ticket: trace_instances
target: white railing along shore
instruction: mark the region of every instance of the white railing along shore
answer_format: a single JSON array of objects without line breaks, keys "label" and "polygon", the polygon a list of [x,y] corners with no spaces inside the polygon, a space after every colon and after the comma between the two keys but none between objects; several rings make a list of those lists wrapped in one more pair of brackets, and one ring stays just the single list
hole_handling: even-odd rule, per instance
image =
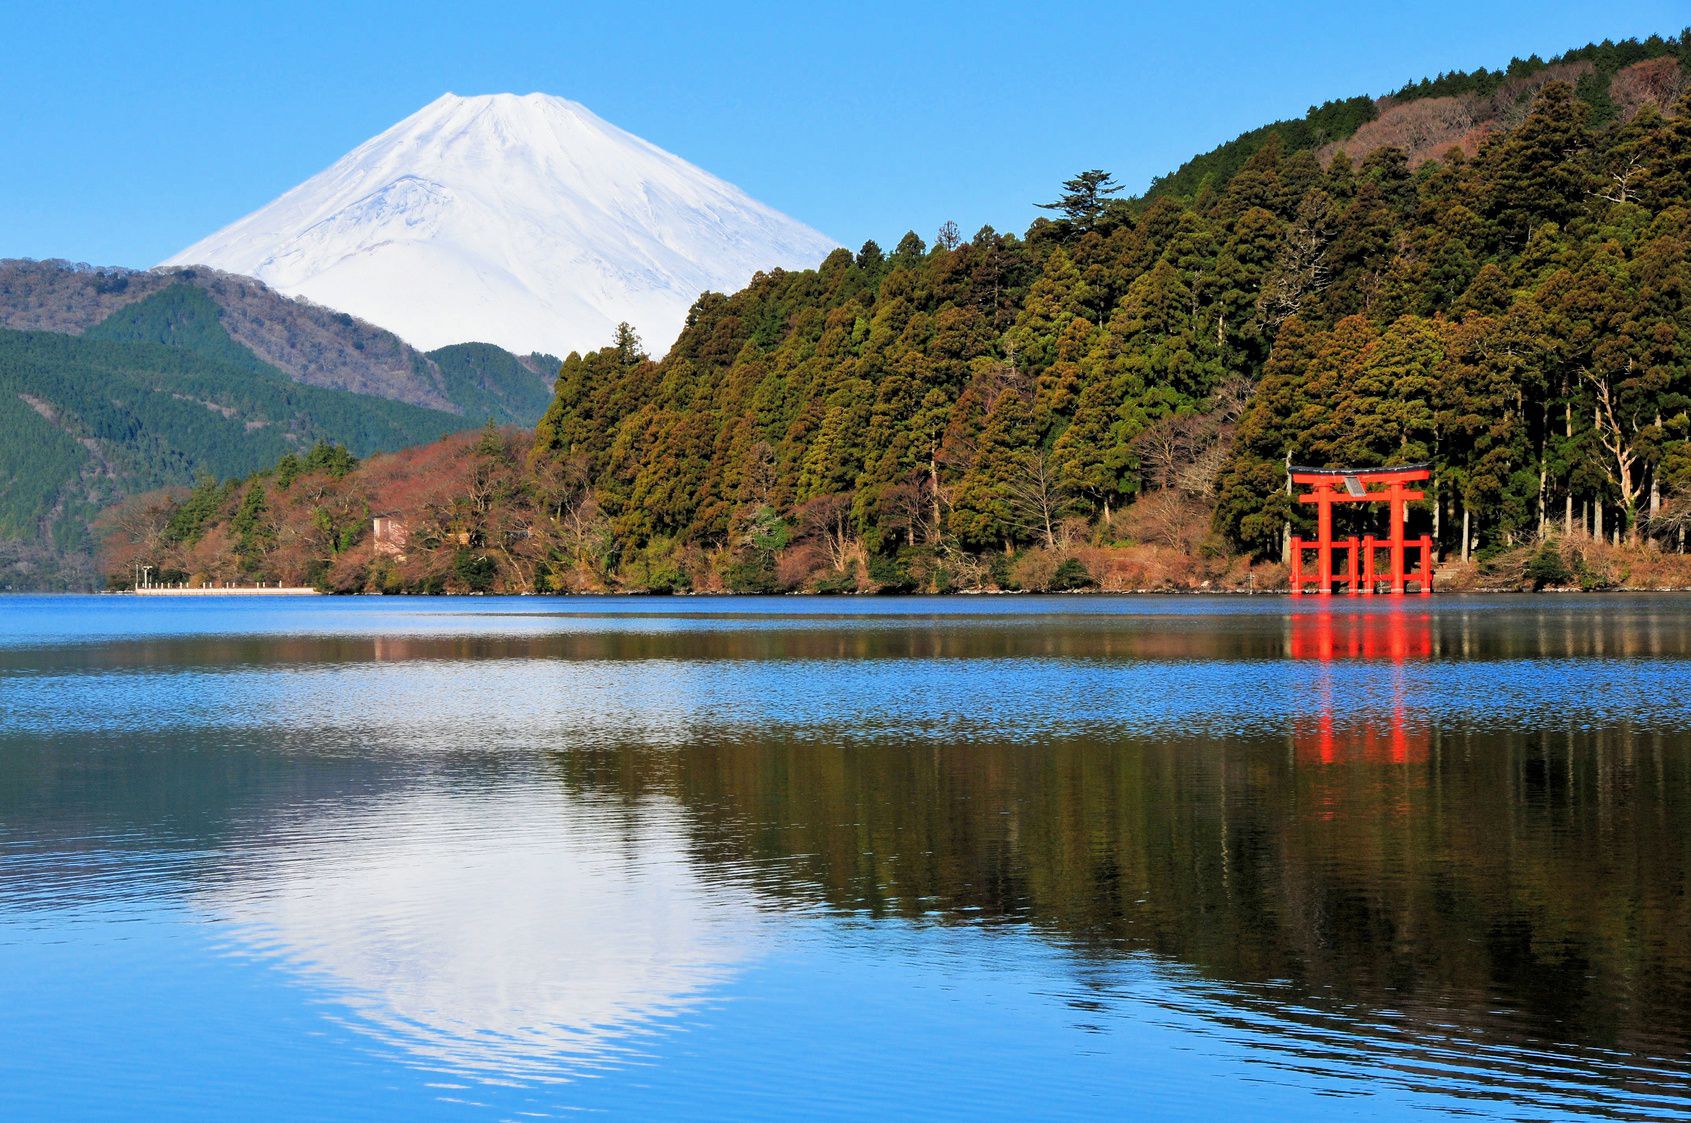
[{"label": "white railing along shore", "polygon": [[298,587],[264,584],[251,585],[212,585],[190,586],[185,584],[165,585],[145,585],[132,590],[135,595],[148,596],[236,596],[321,595],[319,590],[311,587]]}]

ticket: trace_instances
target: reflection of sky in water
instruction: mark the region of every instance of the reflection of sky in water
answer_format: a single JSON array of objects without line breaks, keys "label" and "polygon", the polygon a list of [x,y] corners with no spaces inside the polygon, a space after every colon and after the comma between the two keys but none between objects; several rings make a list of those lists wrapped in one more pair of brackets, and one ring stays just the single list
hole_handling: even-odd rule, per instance
[{"label": "reflection of sky in water", "polygon": [[[7,770],[18,747],[50,759],[58,737],[88,755],[134,753],[133,775],[183,766],[181,752],[214,758],[194,778],[227,768],[239,812],[178,836],[169,813],[105,834],[15,798],[33,817],[0,823],[0,1118],[227,1118],[231,1113],[288,1118],[500,1118],[596,1111],[633,1118],[995,1118],[1425,1116],[1428,1109],[1538,1118],[1587,1113],[1639,1118],[1686,1115],[1684,1060],[1521,1043],[1506,1009],[1352,1009],[1295,985],[1230,983],[1143,949],[1101,955],[1024,924],[971,925],[967,911],[880,920],[829,906],[801,882],[777,899],[745,853],[712,851],[694,793],[580,794],[536,751],[628,743],[687,751],[715,739],[1036,745],[1058,737],[1288,735],[1317,713],[1335,725],[1533,729],[1644,716],[1657,737],[1691,730],[1683,661],[1668,656],[1365,661],[1337,665],[1279,659],[895,658],[404,658],[394,662],[312,660],[88,668],[44,658],[0,676],[0,785],[28,786],[40,773]],[[46,603],[84,648],[107,634],[528,634],[574,629],[657,631],[718,628],[722,602],[669,602],[644,614],[473,616],[462,602],[159,607],[116,601],[31,602],[0,623],[0,648],[22,651],[55,631]],[[67,804],[123,801],[70,763],[54,780]],[[1272,615],[1240,602],[1153,602],[1173,614]],[[853,628],[886,602],[852,601],[825,627]],[[307,765],[333,755],[359,764],[306,785]],[[1011,602],[921,610],[1006,618]],[[242,763],[258,756],[297,765],[246,776]],[[558,602],[481,602],[504,613]],[[821,837],[859,843],[849,822]]]},{"label": "reflection of sky in water", "polygon": [[[762,940],[764,954],[706,971],[711,985],[637,1012],[650,1023],[624,1021],[600,1033],[518,1025],[496,1008],[505,1000],[531,1015],[571,1018],[588,1008],[561,994],[555,1005],[528,998],[526,980],[503,972],[524,962],[540,971],[575,953],[603,963],[599,934],[578,929],[492,965],[422,963],[424,953],[464,951],[482,938],[437,940],[426,916],[414,942],[401,913],[387,917],[387,934],[359,934],[360,918],[396,903],[392,891],[371,902],[322,901],[284,922],[294,936],[263,938],[263,954],[228,954],[256,932],[240,915],[221,917],[223,890],[210,891],[187,913],[167,909],[116,918],[92,909],[35,929],[0,904],[0,999],[0,1104],[9,1119],[228,1119],[232,1103],[247,1117],[349,1119],[571,1118],[584,1111],[639,1119],[1207,1119],[1428,1118],[1431,1112],[1519,1118],[1687,1118],[1677,1058],[1653,1071],[1636,1057],[1550,1053],[1494,1045],[1434,1016],[1403,1026],[1392,1012],[1317,1009],[1293,989],[1229,987],[1152,954],[1081,960],[1019,928],[984,928],[790,914],[738,932]],[[448,919],[448,927],[520,923],[523,908],[506,903],[483,915]],[[641,988],[662,971],[617,969],[613,977]],[[420,968],[427,978],[388,989],[392,969]],[[287,983],[262,967],[272,954],[288,957]],[[236,926],[208,948],[205,924]],[[427,1015],[421,1026],[394,1021],[415,1009]],[[508,940],[488,940],[497,958]]]},{"label": "reflection of sky in water", "polygon": [[730,737],[778,730],[787,737],[964,741],[977,737],[1003,741],[1110,734],[1274,734],[1318,706],[1336,720],[1372,718],[1401,707],[1412,721],[1500,728],[1601,720],[1618,711],[1647,711],[1655,727],[1691,729],[1691,702],[1682,662],[1674,660],[1519,660],[1485,663],[1357,664],[1336,675],[1291,662],[1110,663],[1053,659],[737,661],[674,660],[588,661],[490,659],[472,662],[363,663],[180,673],[31,674],[0,681],[0,710],[12,731],[52,732],[73,712],[82,728],[111,732],[205,727],[320,731],[415,748],[534,747],[625,738],[674,745],[705,734]]},{"label": "reflection of sky in water", "polygon": [[1678,632],[1691,596],[1670,594],[1605,595],[1552,597],[1480,596],[1344,598],[1148,596],[842,597],[837,598],[731,597],[220,598],[212,597],[164,598],[0,596],[0,649],[182,636],[528,636],[566,634],[669,634],[734,629],[749,630],[831,629],[843,633],[953,625],[1045,629],[1056,619],[1096,624],[1145,622],[1164,632],[1209,632],[1220,623],[1240,633],[1263,624],[1278,631],[1284,618],[1311,618],[1326,615],[1366,618],[1430,614],[1465,631],[1498,618],[1527,619],[1553,641],[1558,633],[1618,628],[1624,638]]},{"label": "reflection of sky in water", "polygon": [[[6,619],[0,630],[0,647],[95,642],[111,638],[225,635],[526,635],[566,632],[667,632],[720,628],[726,620],[742,627],[788,628],[798,621],[853,630],[882,623],[898,626],[921,620],[989,619],[1027,615],[1029,603],[1015,598],[883,597],[800,601],[787,597],[643,597],[309,598],[57,598],[4,596]],[[1047,615],[1054,607],[1079,616],[1115,615],[1126,605],[1133,612],[1193,616],[1255,609],[1245,601],[1202,604],[1190,597],[1145,597],[1126,602],[1113,597],[1043,598],[1031,611]]]},{"label": "reflection of sky in water", "polygon": [[232,929],[236,947],[282,960],[357,1013],[353,1025],[423,1062],[482,1078],[553,1079],[573,1067],[592,1066],[632,1047],[630,1034],[692,1008],[732,975],[759,939],[764,924],[744,894],[703,886],[686,857],[674,807],[651,801],[637,811],[570,800],[554,787],[526,784],[459,796],[432,786],[368,804],[324,808],[267,831],[264,845],[232,863],[194,897],[198,907]]}]

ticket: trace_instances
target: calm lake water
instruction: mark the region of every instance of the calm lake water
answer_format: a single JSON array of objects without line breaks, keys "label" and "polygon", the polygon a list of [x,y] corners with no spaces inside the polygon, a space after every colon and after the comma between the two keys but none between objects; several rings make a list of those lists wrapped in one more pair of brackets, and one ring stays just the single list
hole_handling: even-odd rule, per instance
[{"label": "calm lake water", "polygon": [[1652,596],[1290,602],[1278,599],[267,599],[0,598],[0,1118],[626,1118],[1294,1118],[1299,1117],[1691,1118],[1691,598]]}]

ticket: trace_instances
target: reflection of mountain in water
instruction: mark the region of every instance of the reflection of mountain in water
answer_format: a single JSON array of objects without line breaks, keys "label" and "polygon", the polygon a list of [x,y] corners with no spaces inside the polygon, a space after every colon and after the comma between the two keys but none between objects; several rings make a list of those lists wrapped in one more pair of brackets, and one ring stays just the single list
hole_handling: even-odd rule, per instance
[{"label": "reflection of mountain in water", "polygon": [[555,787],[530,784],[460,795],[429,787],[365,805],[338,806],[281,828],[283,838],[222,872],[196,895],[200,907],[234,926],[238,948],[283,959],[357,1012],[351,1023],[422,1063],[481,1078],[548,1080],[615,1061],[638,1047],[639,1038],[694,1008],[735,972],[754,946],[763,923],[744,892],[706,887],[686,859],[676,809],[660,800],[647,801],[636,811],[563,795]]}]

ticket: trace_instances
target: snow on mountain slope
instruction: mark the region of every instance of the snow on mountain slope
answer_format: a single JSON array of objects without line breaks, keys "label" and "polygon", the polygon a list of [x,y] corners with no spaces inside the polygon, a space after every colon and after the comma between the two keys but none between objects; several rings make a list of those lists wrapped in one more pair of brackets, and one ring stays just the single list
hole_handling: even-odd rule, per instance
[{"label": "snow on mountain slope", "polygon": [[464,97],[447,94],[356,149],[270,204],[170,258],[165,265],[200,264],[257,277],[276,289],[357,315],[424,349],[467,341],[492,342],[518,353],[542,351],[560,354],[606,345],[619,321],[632,322],[654,354],[672,343],[701,291],[735,291],[760,270],[814,267],[837,244],[685,161],[607,123],[577,103],[543,94]]}]

